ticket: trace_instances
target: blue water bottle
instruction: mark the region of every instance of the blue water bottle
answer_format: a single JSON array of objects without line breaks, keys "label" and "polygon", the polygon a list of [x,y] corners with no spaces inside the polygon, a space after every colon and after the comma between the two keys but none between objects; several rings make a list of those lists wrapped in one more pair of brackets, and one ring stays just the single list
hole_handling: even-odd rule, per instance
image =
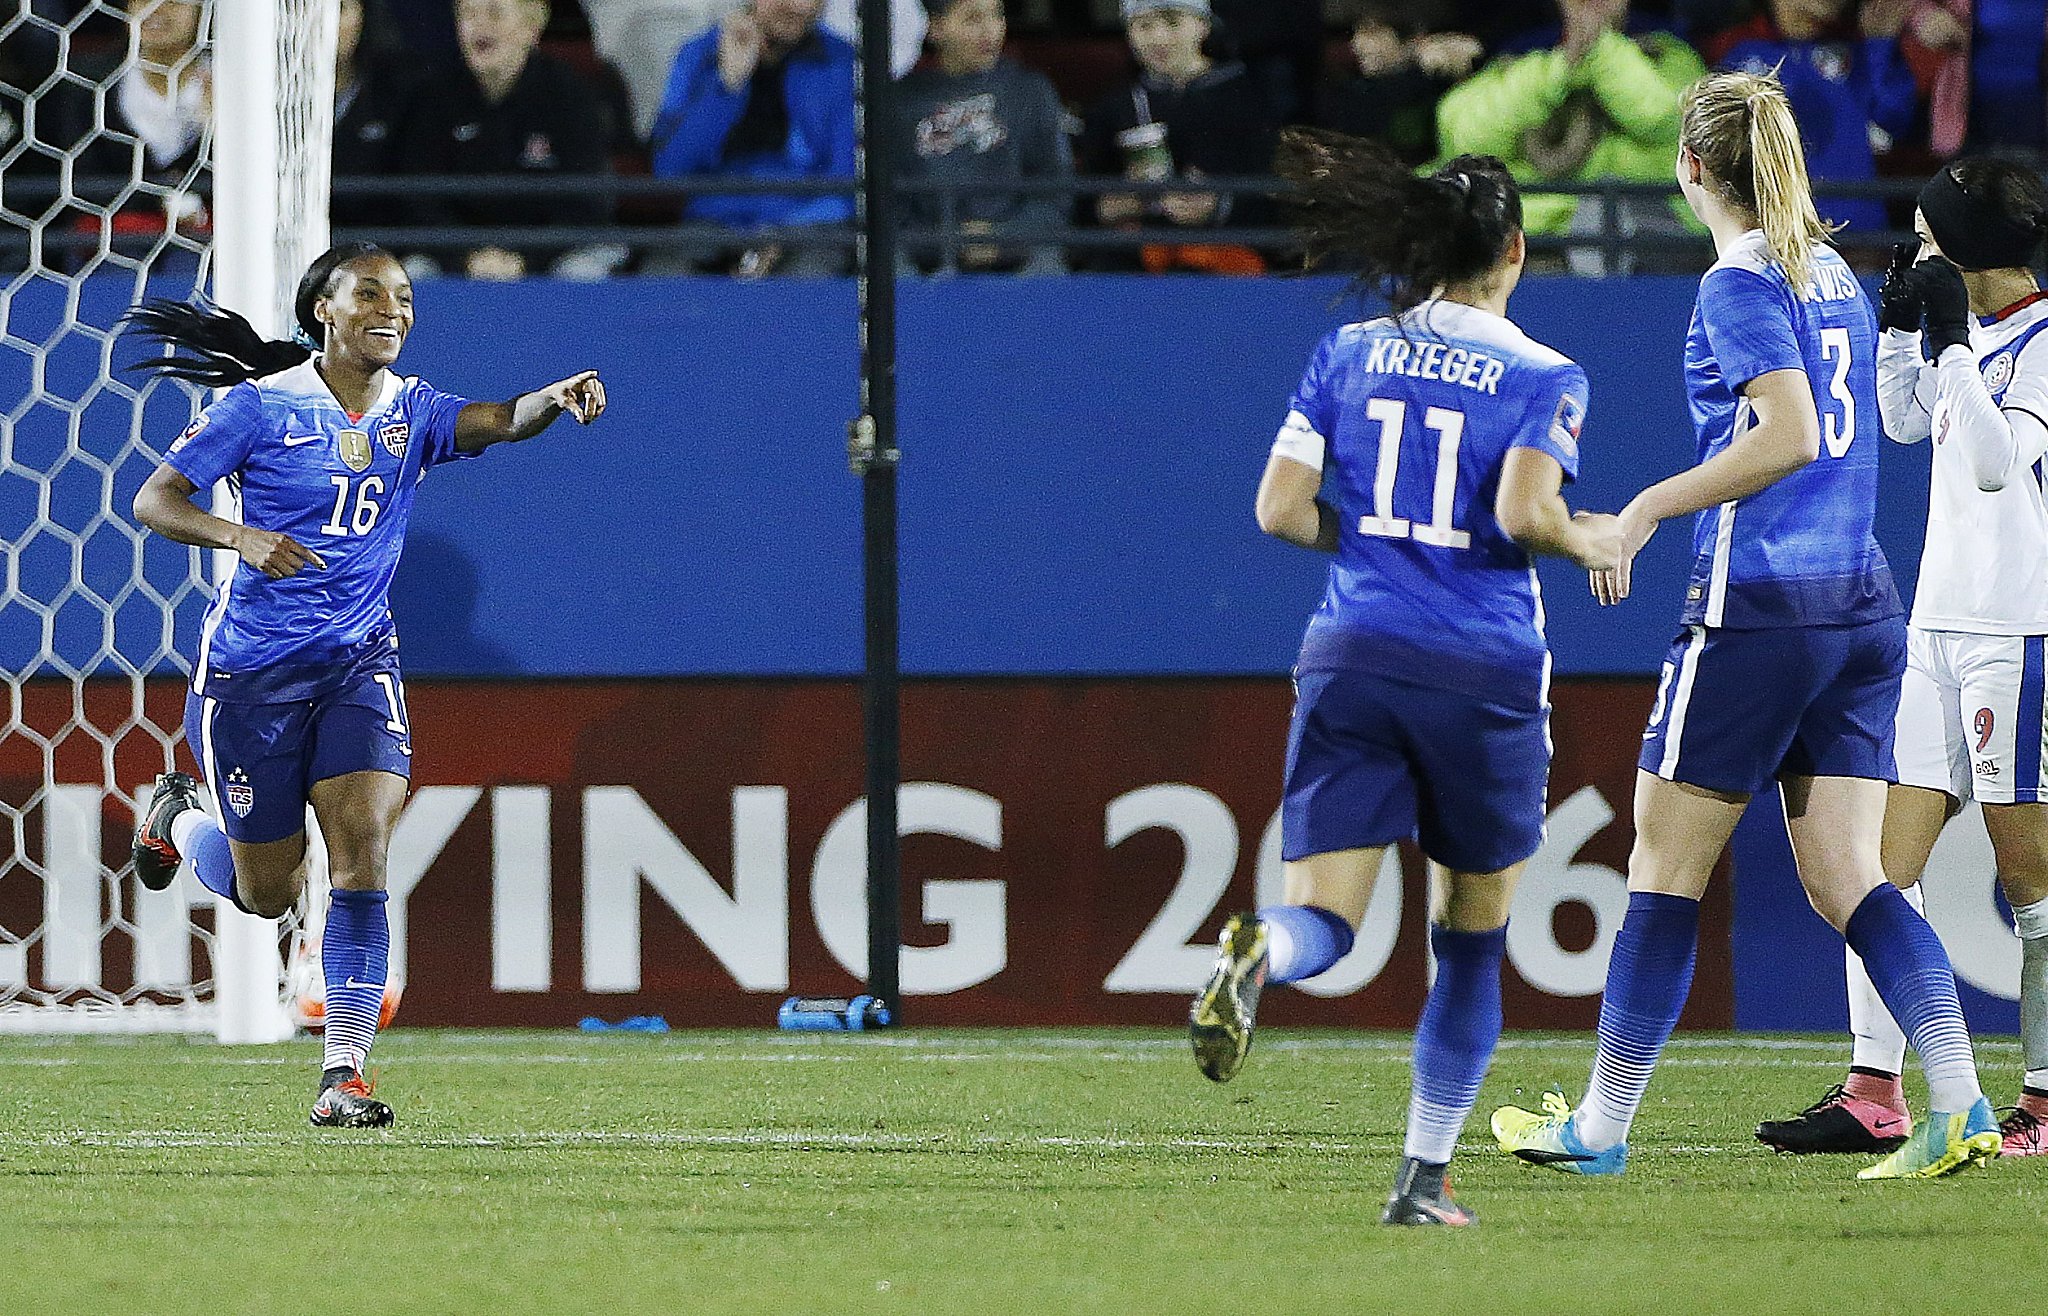
[{"label": "blue water bottle", "polygon": [[784,1001],[778,1012],[778,1026],[784,1031],[861,1031],[888,1027],[892,1020],[885,1002],[866,994],[849,999],[792,997]]}]

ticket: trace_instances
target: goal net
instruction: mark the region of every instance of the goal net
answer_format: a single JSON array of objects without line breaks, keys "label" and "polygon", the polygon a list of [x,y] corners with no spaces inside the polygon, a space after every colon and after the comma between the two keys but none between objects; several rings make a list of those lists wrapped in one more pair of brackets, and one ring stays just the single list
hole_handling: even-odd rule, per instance
[{"label": "goal net", "polygon": [[156,772],[193,762],[180,747],[185,686],[211,581],[233,565],[143,533],[128,512],[132,496],[207,397],[183,385],[123,372],[141,350],[116,336],[121,315],[143,297],[208,295],[277,337],[297,274],[326,244],[337,0],[0,0],[0,604],[0,672],[7,694],[0,734],[0,1031],[213,1031],[230,1042],[287,1037],[279,925],[222,907],[186,873],[165,892],[144,891],[128,864],[128,839]]}]

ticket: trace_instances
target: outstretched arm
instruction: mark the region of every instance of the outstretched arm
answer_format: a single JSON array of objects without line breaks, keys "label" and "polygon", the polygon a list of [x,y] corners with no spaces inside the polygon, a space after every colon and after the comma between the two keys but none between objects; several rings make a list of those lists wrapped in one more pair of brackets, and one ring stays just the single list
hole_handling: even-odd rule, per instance
[{"label": "outstretched arm", "polygon": [[1495,517],[1503,532],[1527,552],[1565,558],[1592,572],[1610,571],[1619,564],[1622,544],[1622,524],[1616,516],[1571,512],[1561,492],[1565,472],[1555,457],[1535,448],[1515,447],[1506,454],[1496,496]]},{"label": "outstretched arm", "polygon": [[470,402],[458,413],[455,429],[456,448],[463,453],[476,453],[496,443],[522,441],[539,434],[566,412],[580,424],[589,424],[605,411],[605,390],[595,370],[583,372],[507,402],[495,403]]},{"label": "outstretched arm", "polygon": [[1623,552],[1618,570],[1594,576],[1594,591],[1603,603],[1615,603],[1629,594],[1632,561],[1662,520],[1686,515],[1751,496],[1810,464],[1821,453],[1820,425],[1809,380],[1804,370],[1780,369],[1757,376],[1742,390],[1756,421],[1710,459],[1644,490],[1620,513],[1624,531]]}]

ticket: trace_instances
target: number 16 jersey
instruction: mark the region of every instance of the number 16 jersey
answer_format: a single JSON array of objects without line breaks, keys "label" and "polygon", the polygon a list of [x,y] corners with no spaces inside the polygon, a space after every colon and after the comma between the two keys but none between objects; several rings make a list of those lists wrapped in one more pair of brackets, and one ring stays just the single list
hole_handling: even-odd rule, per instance
[{"label": "number 16 jersey", "polygon": [[193,693],[233,703],[291,702],[317,698],[349,683],[365,664],[394,665],[397,640],[387,601],[416,487],[429,467],[457,457],[454,422],[466,399],[438,392],[421,380],[383,373],[371,408],[359,417],[347,414],[310,361],[277,374],[233,387],[200,415],[168,451],[164,461],[202,490],[227,479],[246,525],[287,535],[320,556],[326,566],[309,565],[290,578],[275,581],[243,562],[206,616],[194,665]]},{"label": "number 16 jersey", "polygon": [[1584,370],[1498,315],[1463,304],[1431,299],[1403,315],[1345,326],[1323,340],[1297,392],[1274,452],[1324,472],[1323,494],[1340,516],[1339,544],[1325,596],[1306,631],[1297,671],[1359,670],[1522,708],[1541,708],[1547,701],[1549,663],[1540,593],[1530,555],[1503,532],[1492,514],[1504,460],[1510,448],[1527,447],[1547,454],[1575,479],[1588,396]]}]

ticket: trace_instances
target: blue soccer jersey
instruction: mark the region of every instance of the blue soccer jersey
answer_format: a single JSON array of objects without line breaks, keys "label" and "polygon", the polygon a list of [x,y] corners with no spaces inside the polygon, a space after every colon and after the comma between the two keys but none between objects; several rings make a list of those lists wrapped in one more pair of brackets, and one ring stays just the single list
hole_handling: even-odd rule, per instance
[{"label": "blue soccer jersey", "polygon": [[1532,709],[1544,705],[1549,670],[1540,596],[1531,557],[1500,529],[1492,513],[1504,460],[1510,448],[1529,447],[1555,458],[1569,479],[1577,475],[1579,436],[1588,401],[1584,370],[1497,315],[1458,303],[1430,301],[1401,316],[1345,326],[1322,342],[1296,395],[1275,451],[1324,468],[1323,494],[1340,513],[1340,541],[1324,600],[1308,626],[1298,670],[1359,670]]},{"label": "blue soccer jersey", "polygon": [[1810,381],[1822,428],[1821,454],[1814,462],[1752,496],[1700,512],[1694,527],[1695,560],[1686,591],[1683,624],[1739,629],[1858,624],[1902,613],[1889,567],[1872,533],[1882,434],[1875,389],[1877,345],[1874,318],[1862,287],[1840,256],[1821,244],[1814,247],[1814,279],[1805,299],[1794,295],[1782,268],[1770,259],[1763,234],[1754,230],[1730,248],[1703,278],[1686,345],[1686,380],[1701,462],[1720,452],[1755,422],[1742,388],[1761,375],[1780,370],[1802,370]]},{"label": "blue soccer jersey", "polygon": [[242,562],[206,617],[194,666],[193,692],[225,702],[266,703],[316,699],[347,684],[366,667],[392,664],[397,641],[387,595],[401,553],[415,489],[429,467],[458,457],[454,425],[466,399],[438,392],[421,380],[385,374],[376,402],[361,418],[348,415],[310,362],[232,389],[202,413],[171,447],[164,460],[202,489],[228,479],[247,525],[288,535],[326,562],[277,581]]}]

